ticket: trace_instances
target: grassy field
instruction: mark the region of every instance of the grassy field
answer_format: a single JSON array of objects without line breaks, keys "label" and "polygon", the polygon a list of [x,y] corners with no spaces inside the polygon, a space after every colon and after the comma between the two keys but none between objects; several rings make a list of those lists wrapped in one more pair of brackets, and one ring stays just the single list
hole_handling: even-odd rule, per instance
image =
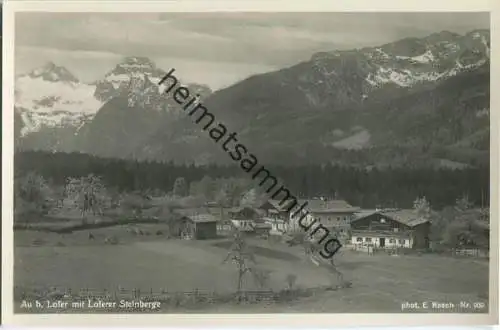
[{"label": "grassy field", "polygon": [[[135,225],[150,235],[136,235],[127,230],[132,226],[121,226],[92,230],[94,240],[89,240],[89,231],[81,231],[64,235],[22,230],[15,232],[14,267],[16,306],[20,303],[19,292],[48,288],[71,289],[73,293],[83,290],[117,292],[122,289],[130,290],[137,289],[144,295],[162,290],[169,292],[194,291],[216,291],[221,294],[229,294],[236,290],[237,275],[235,265],[222,263],[228,252],[229,242],[225,239],[198,241],[186,241],[171,239],[157,233],[162,231],[162,225],[145,225]],[[432,255],[395,257],[382,254],[371,256],[346,250],[339,253],[336,263],[347,279],[352,282],[352,287],[334,291],[323,291],[308,297],[292,300],[285,304],[204,304],[196,312],[234,313],[243,312],[344,312],[401,312],[401,304],[405,302],[488,302],[488,262],[477,259],[459,259]],[[336,285],[338,278],[324,268],[315,266],[309,259],[305,258],[301,248],[251,238],[248,243],[253,246],[259,268],[271,271],[267,286],[275,291],[287,288],[286,278],[290,273],[297,277],[295,288],[314,288]],[[248,277],[244,284],[244,290],[263,290]],[[104,239],[109,236],[118,237],[118,245],[105,244]],[[450,310],[429,310],[426,312],[445,312]]]}]

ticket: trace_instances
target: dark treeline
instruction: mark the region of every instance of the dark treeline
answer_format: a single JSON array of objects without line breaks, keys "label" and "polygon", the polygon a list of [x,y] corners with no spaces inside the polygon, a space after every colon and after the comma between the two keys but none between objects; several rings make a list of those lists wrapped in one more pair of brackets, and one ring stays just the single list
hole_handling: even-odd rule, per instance
[{"label": "dark treeline", "polygon": [[[343,198],[352,204],[366,208],[381,207],[411,207],[416,197],[425,196],[434,209],[454,204],[457,199],[465,195],[477,206],[489,206],[489,167],[463,169],[403,168],[362,170],[358,168],[334,165],[309,165],[307,166],[276,166],[267,168],[273,175],[280,179],[289,190],[298,197],[313,197],[322,196]],[[188,184],[200,180],[205,176],[216,178],[251,178],[237,165],[228,166],[210,165],[206,166],[178,165],[171,163],[149,162],[139,162],[131,160],[106,159],[78,153],[53,153],[32,151],[15,154],[15,175],[21,175],[34,170],[55,184],[64,184],[66,177],[81,177],[92,173],[101,177],[106,185],[115,187],[122,191],[156,189],[166,192],[171,191],[176,179],[180,177],[184,178]]]}]

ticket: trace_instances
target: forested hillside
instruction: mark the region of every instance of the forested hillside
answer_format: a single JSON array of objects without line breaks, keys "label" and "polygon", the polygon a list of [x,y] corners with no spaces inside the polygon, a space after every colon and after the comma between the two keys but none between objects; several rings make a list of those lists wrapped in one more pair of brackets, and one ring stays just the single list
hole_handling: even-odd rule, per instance
[{"label": "forested hillside", "polygon": [[[477,205],[489,205],[489,167],[483,166],[476,168],[455,169],[415,168],[390,168],[369,170],[345,166],[325,165],[309,165],[311,166],[268,167],[272,174],[281,179],[290,191],[300,197],[335,196],[348,200],[352,204],[367,208],[381,206],[410,207],[417,196],[426,196],[433,206],[438,208],[454,204],[458,198],[467,195],[471,201]],[[184,178],[188,186],[207,177],[214,179],[228,178],[247,179],[251,185],[251,178],[237,166],[211,166],[177,165],[170,163],[133,161],[101,158],[84,154],[72,153],[25,152],[16,154],[15,159],[16,176],[21,176],[33,170],[55,184],[61,184],[69,177],[81,177],[92,173],[102,178],[105,184],[123,191],[142,190],[156,190],[170,193],[177,178]]]}]

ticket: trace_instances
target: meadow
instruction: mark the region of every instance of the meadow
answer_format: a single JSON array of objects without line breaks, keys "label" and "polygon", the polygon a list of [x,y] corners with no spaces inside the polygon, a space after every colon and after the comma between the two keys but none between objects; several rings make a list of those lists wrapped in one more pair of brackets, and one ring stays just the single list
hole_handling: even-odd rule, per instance
[{"label": "meadow", "polygon": [[[125,225],[60,234],[29,230],[15,230],[14,269],[16,312],[29,312],[19,308],[21,299],[33,292],[47,290],[79,292],[108,292],[117,297],[118,292],[139,292],[143,296],[165,292],[215,292],[220,295],[235,293],[237,283],[237,269],[232,263],[222,263],[228,252],[230,240],[226,238],[200,241],[190,241],[168,238],[164,233],[164,224],[142,224],[138,225]],[[352,283],[352,287],[335,290],[320,289],[335,286],[338,278],[324,268],[315,266],[304,254],[303,249],[297,246],[290,247],[283,243],[252,238],[247,241],[253,249],[258,267],[269,271],[269,277],[264,288],[256,284],[249,275],[245,279],[242,290],[286,290],[289,286],[287,279],[292,274],[295,278],[294,289],[317,289],[313,294],[279,303],[235,304],[233,300],[226,303],[208,303],[195,306],[194,311],[202,313],[254,313],[299,312],[351,313],[362,312],[402,312],[401,305],[405,302],[488,302],[488,260],[473,258],[456,258],[434,255],[391,256],[384,254],[377,254],[373,256],[344,249],[336,257],[337,268],[344,274],[344,278]],[[162,311],[184,312],[190,308],[163,305]],[[114,236],[119,240],[113,245],[104,243],[105,237]],[[130,228],[140,228],[144,235],[134,235]],[[452,312],[449,310],[428,310],[425,312]],[[94,239],[89,239],[90,231]]]}]

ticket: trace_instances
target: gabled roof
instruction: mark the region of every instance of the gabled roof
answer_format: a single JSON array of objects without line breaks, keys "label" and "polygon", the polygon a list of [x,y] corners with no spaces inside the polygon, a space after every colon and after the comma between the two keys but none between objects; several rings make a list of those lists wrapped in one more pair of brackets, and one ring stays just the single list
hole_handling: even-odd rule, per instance
[{"label": "gabled roof", "polygon": [[298,200],[298,205],[302,205],[307,202],[306,210],[313,213],[332,213],[339,212],[337,213],[350,212],[355,212],[359,210],[359,207],[354,207],[348,203],[344,200],[326,200],[316,199],[304,200],[300,199],[302,200]]},{"label": "gabled roof", "polygon": [[245,210],[248,210],[258,215],[262,215],[265,214],[265,211],[260,209],[258,209],[248,206],[241,206],[237,207],[234,207],[228,210],[230,211],[227,212],[232,213],[239,213]]},{"label": "gabled roof", "polygon": [[[283,204],[282,202],[284,201],[280,200],[269,200],[268,202],[277,210],[281,212],[287,212],[289,211],[288,208],[291,202],[292,204],[293,200],[286,200]],[[299,205],[298,203],[297,205]]]},{"label": "gabled roof", "polygon": [[233,207],[228,210],[229,212],[234,213],[238,213],[244,211],[246,209],[253,211],[251,212],[255,212],[257,211],[253,208],[248,206],[236,206],[238,207]]},{"label": "gabled roof", "polygon": [[373,231],[365,230],[353,230],[351,233],[352,236],[365,237],[376,237],[397,238],[409,238],[411,233],[407,232],[401,232],[385,231],[381,231],[371,230]]},{"label": "gabled roof", "polygon": [[412,227],[431,221],[428,218],[422,217],[417,214],[415,210],[411,209],[387,209],[383,210],[364,210],[355,213],[355,218],[351,221],[354,222],[372,215],[375,214],[379,214],[386,217],[410,227]]},{"label": "gabled roof", "polygon": [[415,210],[411,209],[397,209],[399,210],[394,210],[380,211],[381,214],[406,225],[413,227],[423,223],[430,222],[430,219],[419,216]]},{"label": "gabled roof", "polygon": [[354,216],[354,220],[363,218],[374,214],[381,211],[375,209],[362,209],[359,211],[355,212]]}]

